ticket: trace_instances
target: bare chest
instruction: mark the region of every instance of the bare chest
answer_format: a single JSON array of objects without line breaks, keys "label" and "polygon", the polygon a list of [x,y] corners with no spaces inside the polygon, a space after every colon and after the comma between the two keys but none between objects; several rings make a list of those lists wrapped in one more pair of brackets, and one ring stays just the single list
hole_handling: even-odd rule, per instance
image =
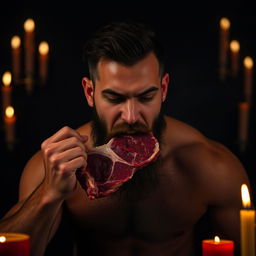
[{"label": "bare chest", "polygon": [[203,214],[205,210],[196,191],[190,183],[189,179],[181,174],[179,175],[175,172],[172,173],[170,169],[159,172],[158,182],[151,191],[142,197],[140,197],[138,189],[138,197],[135,193],[132,197],[123,197],[118,194],[92,200],[88,199],[83,189],[79,187],[72,198],[66,203],[73,218],[80,228],[93,234],[100,234],[104,237],[125,237],[129,236],[148,241],[160,241],[173,240],[183,235],[187,232],[192,230],[195,224]]}]

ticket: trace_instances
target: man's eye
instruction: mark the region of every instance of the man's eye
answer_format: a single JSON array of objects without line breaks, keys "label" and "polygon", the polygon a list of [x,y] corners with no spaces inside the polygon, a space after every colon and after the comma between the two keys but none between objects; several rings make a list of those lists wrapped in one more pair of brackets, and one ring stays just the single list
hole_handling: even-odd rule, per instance
[{"label": "man's eye", "polygon": [[148,96],[146,97],[141,97],[140,96],[139,101],[144,102],[148,102],[152,100],[153,98],[153,96],[149,96],[151,97]]},{"label": "man's eye", "polygon": [[120,103],[124,101],[124,99],[119,97],[117,98],[107,98],[109,102],[114,103]]}]

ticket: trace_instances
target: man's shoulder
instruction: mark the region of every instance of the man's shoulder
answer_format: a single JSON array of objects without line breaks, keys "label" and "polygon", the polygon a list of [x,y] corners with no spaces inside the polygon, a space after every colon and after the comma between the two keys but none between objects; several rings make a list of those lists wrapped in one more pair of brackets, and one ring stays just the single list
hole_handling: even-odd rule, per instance
[{"label": "man's shoulder", "polygon": [[177,166],[199,183],[209,186],[211,184],[214,186],[227,183],[227,180],[232,180],[232,184],[237,183],[237,187],[242,182],[246,182],[248,181],[246,172],[241,162],[236,155],[235,155],[224,145],[216,141],[211,140],[194,128],[182,122],[172,119],[169,121],[173,128],[176,138],[172,135],[170,138],[169,144],[172,144],[171,138],[174,140],[175,147],[173,145],[170,155],[175,162]]}]

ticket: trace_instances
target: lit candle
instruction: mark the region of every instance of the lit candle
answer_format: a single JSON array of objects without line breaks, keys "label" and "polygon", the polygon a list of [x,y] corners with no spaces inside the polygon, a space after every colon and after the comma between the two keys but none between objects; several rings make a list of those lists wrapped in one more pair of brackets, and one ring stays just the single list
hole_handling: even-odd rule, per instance
[{"label": "lit candle", "polygon": [[5,110],[5,116],[4,120],[5,124],[5,137],[7,145],[9,149],[13,149],[13,148],[15,141],[15,129],[16,117],[14,112],[14,108],[12,106],[8,106]]},{"label": "lit candle", "polygon": [[14,83],[17,84],[19,82],[20,74],[20,56],[21,52],[20,51],[20,47],[21,41],[19,36],[13,36],[11,40],[12,54],[12,71]]},{"label": "lit candle", "polygon": [[41,83],[42,84],[44,85],[46,82],[48,75],[48,66],[49,46],[47,42],[44,41],[39,44],[39,75]]},{"label": "lit candle", "polygon": [[0,255],[13,256],[29,256],[30,254],[30,238],[28,235],[19,233],[0,233]]},{"label": "lit candle", "polygon": [[220,21],[220,32],[219,51],[219,72],[220,80],[223,81],[225,80],[227,71],[227,63],[228,57],[227,59],[229,41],[229,37],[230,21],[226,17],[222,17]]},{"label": "lit candle", "polygon": [[240,151],[244,152],[247,146],[248,141],[249,123],[249,115],[250,107],[249,103],[245,102],[240,102],[239,105],[239,112],[238,121],[239,119],[238,128],[238,139],[240,150]]},{"label": "lit candle", "polygon": [[34,61],[35,45],[34,32],[35,24],[33,20],[34,19],[28,19],[24,22],[25,38],[25,75],[26,79],[25,80],[26,84],[26,88],[28,92],[31,92],[33,83],[34,67]]},{"label": "lit candle", "polygon": [[253,60],[251,57],[247,56],[248,57],[245,57],[243,62],[244,66],[244,92],[245,100],[249,103],[251,104],[252,99],[253,81],[253,64],[254,66]]},{"label": "lit candle", "polygon": [[239,57],[240,45],[238,41],[236,40],[232,40],[230,43],[231,59],[231,73],[233,77],[236,77],[238,75],[239,69]]},{"label": "lit candle", "polygon": [[11,85],[12,77],[11,73],[8,71],[7,71],[3,74],[2,79],[2,84],[3,82],[2,91],[2,107],[4,111],[8,105],[11,105],[11,101],[12,87]]},{"label": "lit candle", "polygon": [[243,184],[241,187],[242,200],[244,209],[240,210],[241,240],[241,256],[255,256],[255,212],[251,207],[250,197],[247,185]]},{"label": "lit candle", "polygon": [[230,240],[220,240],[218,236],[215,236],[214,241],[213,239],[205,240],[202,241],[202,248],[203,256],[233,256],[234,254],[234,241]]}]

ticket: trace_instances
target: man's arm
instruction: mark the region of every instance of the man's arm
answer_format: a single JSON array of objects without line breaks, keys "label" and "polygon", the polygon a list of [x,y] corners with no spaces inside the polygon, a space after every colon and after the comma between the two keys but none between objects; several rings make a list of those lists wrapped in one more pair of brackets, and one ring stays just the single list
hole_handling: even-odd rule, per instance
[{"label": "man's arm", "polygon": [[42,150],[33,156],[26,166],[23,172],[20,183],[19,202],[7,212],[0,222],[0,228],[1,232],[19,232],[29,234],[31,238],[31,255],[42,256],[49,241],[56,231],[61,220],[62,208],[62,204],[67,196],[74,191],[76,184],[75,170],[86,165],[86,156],[84,143],[88,140],[72,129],[65,127],[51,137],[42,143]]}]

